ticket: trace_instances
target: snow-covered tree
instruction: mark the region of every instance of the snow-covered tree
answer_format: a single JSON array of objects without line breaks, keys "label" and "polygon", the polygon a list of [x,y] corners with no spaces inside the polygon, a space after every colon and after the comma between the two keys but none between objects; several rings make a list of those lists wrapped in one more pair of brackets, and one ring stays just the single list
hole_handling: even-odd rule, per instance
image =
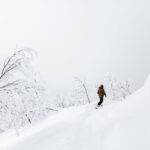
[{"label": "snow-covered tree", "polygon": [[117,78],[111,75],[107,76],[106,80],[107,80],[106,84],[105,88],[106,87],[107,94],[110,99],[115,100],[121,100],[126,98],[127,96],[131,94],[131,85],[132,87],[131,81],[127,80],[121,81],[117,80]]},{"label": "snow-covered tree", "polygon": [[16,129],[16,133],[19,127],[23,126],[28,123],[32,123],[35,120],[45,115],[47,108],[48,102],[45,97],[45,89],[41,81],[37,77],[32,66],[32,60],[34,53],[34,51],[30,49],[24,49],[16,51],[12,54],[12,55],[5,60],[3,65],[1,65],[0,78],[0,128],[5,129],[11,128],[12,127]]},{"label": "snow-covered tree", "polygon": [[72,100],[70,100],[70,104],[71,106],[76,105],[86,104],[91,102],[89,94],[89,87],[88,87],[86,82],[85,80],[81,80],[80,78],[75,77],[74,80],[75,78],[75,82],[74,89],[72,93]]}]

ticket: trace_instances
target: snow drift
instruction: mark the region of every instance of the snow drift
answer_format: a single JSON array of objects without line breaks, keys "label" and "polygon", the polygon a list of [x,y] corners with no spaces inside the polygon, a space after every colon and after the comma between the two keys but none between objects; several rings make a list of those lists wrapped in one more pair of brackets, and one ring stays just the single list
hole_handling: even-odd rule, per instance
[{"label": "snow drift", "polygon": [[150,116],[149,118],[150,110],[150,76],[149,76],[143,87],[139,90],[130,96],[126,100],[119,102],[109,103],[106,98],[104,105],[99,109],[94,109],[96,103],[91,103],[93,104],[78,107],[74,107],[63,110],[43,121],[36,125],[34,125],[28,129],[24,129],[18,137],[12,132],[5,133],[1,134],[0,139],[0,149],[5,150],[50,150],[48,149],[57,150],[115,150],[150,150]]}]

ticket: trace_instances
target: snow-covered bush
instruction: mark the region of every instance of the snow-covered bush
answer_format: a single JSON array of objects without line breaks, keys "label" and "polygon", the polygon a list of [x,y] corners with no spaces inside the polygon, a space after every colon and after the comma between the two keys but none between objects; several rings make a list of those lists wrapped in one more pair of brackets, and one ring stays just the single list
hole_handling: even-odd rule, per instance
[{"label": "snow-covered bush", "polygon": [[117,78],[113,77],[115,76],[110,75],[105,79],[107,80],[105,88],[106,88],[107,95],[110,99],[115,100],[122,100],[126,98],[127,96],[131,94],[131,82],[127,80],[121,81],[117,80]]},{"label": "snow-covered bush", "polygon": [[59,94],[58,97],[57,95],[55,99],[56,107],[63,108],[67,107],[67,104],[65,99],[63,98],[65,97],[60,96]]},{"label": "snow-covered bush", "polygon": [[60,95],[57,95],[55,99],[54,99],[56,107],[60,108],[62,108],[60,109],[69,107],[74,106],[80,104],[81,104],[78,99],[75,98],[74,100],[74,97],[71,95],[69,94],[64,96]]},{"label": "snow-covered bush", "polygon": [[44,90],[42,86],[37,83],[30,82],[26,81],[20,81],[17,85],[4,88],[0,89],[0,110],[1,122],[1,126],[4,125],[3,128],[9,128],[14,127],[14,122],[18,127],[23,126],[27,123],[31,123],[32,121],[33,120],[39,118],[39,117],[44,115],[45,107],[46,103],[42,97],[44,94]]}]

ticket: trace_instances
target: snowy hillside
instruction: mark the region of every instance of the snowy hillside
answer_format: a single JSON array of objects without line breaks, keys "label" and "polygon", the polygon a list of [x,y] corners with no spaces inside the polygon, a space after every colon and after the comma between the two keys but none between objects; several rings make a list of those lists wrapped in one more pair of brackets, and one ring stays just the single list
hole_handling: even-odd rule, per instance
[{"label": "snowy hillside", "polygon": [[0,150],[64,150],[122,150],[150,150],[150,116],[149,118],[150,110],[150,75],[144,86],[139,90],[125,100],[120,102],[110,103],[105,101],[104,105],[98,109],[94,109],[96,103],[91,103],[93,104],[78,107],[74,107],[63,110],[43,121],[38,124],[26,129],[21,132],[20,136],[16,136],[14,132],[9,131],[0,135]]}]

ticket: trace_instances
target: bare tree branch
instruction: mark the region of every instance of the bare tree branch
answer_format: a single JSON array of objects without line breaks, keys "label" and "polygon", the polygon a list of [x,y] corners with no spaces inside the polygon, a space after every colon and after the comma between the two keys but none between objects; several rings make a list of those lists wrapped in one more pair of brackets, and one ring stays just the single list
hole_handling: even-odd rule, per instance
[{"label": "bare tree branch", "polygon": [[[31,55],[29,50],[32,50],[30,49],[22,49],[20,50],[19,50],[15,52],[9,57],[6,59],[2,67],[2,69],[0,75],[0,80],[6,77],[7,77],[7,75],[15,70],[19,70],[18,71],[22,68],[23,68],[23,64],[24,66],[26,62],[26,60],[30,59],[28,57]],[[4,86],[0,87],[1,88],[6,87],[10,85],[12,85],[16,82],[12,82],[10,83],[9,83]]]},{"label": "bare tree branch", "polygon": [[52,108],[48,108],[48,106],[46,109],[54,111],[59,111],[57,110]]},{"label": "bare tree branch", "polygon": [[31,124],[31,119],[29,118],[27,114],[25,115],[29,123]]},{"label": "bare tree branch", "polygon": [[9,86],[13,86],[19,83],[20,81],[21,80],[17,80],[15,81],[14,81],[5,85],[0,87],[0,89],[5,88]]},{"label": "bare tree branch", "polygon": [[83,81],[80,79],[76,77],[75,76],[75,81],[79,82],[79,83],[84,90],[88,103],[90,103],[90,100],[87,89],[85,82],[86,81]]}]

